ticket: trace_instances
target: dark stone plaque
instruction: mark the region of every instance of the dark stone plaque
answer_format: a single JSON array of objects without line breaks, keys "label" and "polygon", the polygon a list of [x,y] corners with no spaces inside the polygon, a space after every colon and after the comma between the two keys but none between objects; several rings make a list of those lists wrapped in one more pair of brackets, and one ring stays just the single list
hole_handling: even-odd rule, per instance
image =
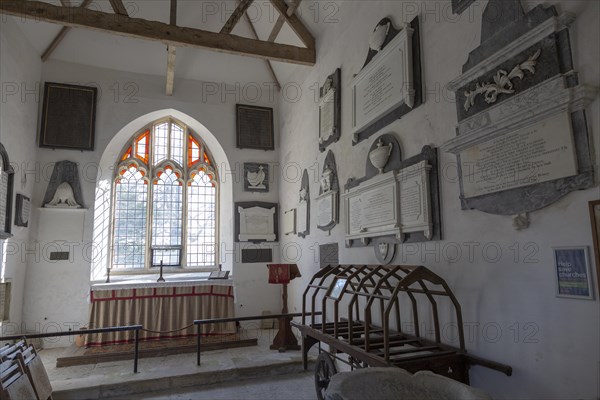
[{"label": "dark stone plaque", "polygon": [[81,150],[94,150],[95,121],[97,88],[57,83],[45,82],[41,129],[39,147],[62,148]]},{"label": "dark stone plaque", "polygon": [[68,252],[50,252],[50,258],[49,256],[50,261],[65,261],[69,260],[69,257],[70,253]]},{"label": "dark stone plaque", "polygon": [[331,243],[329,244],[319,245],[319,249],[320,269],[328,265],[339,265],[339,248],[338,243]]},{"label": "dark stone plaque", "polygon": [[242,249],[242,263],[259,263],[272,262],[272,249],[268,248],[259,248],[257,249]]},{"label": "dark stone plaque", "polygon": [[237,104],[236,109],[237,139],[237,147],[243,149],[245,148],[267,150],[274,150],[274,133],[273,112],[272,108],[254,106]]}]

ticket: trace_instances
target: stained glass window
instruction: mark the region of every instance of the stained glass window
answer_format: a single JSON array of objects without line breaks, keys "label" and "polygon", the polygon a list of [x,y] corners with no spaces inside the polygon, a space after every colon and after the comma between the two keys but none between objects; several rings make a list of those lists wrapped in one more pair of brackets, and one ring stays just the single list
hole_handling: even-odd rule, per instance
[{"label": "stained glass window", "polygon": [[115,181],[115,202],[114,206],[112,271],[146,271],[161,264],[165,267],[177,269],[211,269],[217,266],[217,207],[218,190],[216,175],[208,150],[200,139],[186,126],[173,120],[162,120],[133,137],[131,142],[119,159]]}]

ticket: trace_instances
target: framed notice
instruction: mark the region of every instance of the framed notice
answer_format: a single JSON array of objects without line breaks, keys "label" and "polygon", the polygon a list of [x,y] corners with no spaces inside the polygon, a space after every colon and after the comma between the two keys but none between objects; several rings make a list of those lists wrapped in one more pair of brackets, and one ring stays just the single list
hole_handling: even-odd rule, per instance
[{"label": "framed notice", "polygon": [[587,247],[559,247],[553,249],[554,253],[555,272],[557,297],[561,297],[585,299],[593,299],[593,294],[591,274]]},{"label": "framed notice", "polygon": [[93,151],[94,147],[95,123],[97,88],[92,87],[46,82],[44,88],[44,92],[41,127],[39,142],[39,147],[62,148]]},{"label": "framed notice", "polygon": [[594,251],[595,258],[596,272],[596,277],[598,284],[598,288],[600,291],[600,200],[596,200],[589,203],[590,216],[591,220],[592,235]]},{"label": "framed notice", "polygon": [[273,108],[236,104],[237,147],[242,149],[247,148],[251,149],[270,150],[274,150],[274,133]]}]

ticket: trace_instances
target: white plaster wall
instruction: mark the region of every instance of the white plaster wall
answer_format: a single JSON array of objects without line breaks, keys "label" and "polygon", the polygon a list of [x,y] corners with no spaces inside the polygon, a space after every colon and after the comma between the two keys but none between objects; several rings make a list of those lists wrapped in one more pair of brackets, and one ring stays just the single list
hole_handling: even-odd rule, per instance
[{"label": "white plaster wall", "polygon": [[[1,18],[0,23],[0,140],[5,147],[16,173],[14,181],[13,206],[17,192],[31,198],[36,183],[33,175],[23,175],[23,169],[33,169],[36,158],[37,100],[41,70],[41,62],[37,53],[12,19]],[[13,237],[5,242],[2,266],[2,277],[12,282],[10,321],[2,323],[2,334],[20,333],[25,280],[28,258],[22,250],[28,245],[30,234],[35,227],[30,221],[29,228],[12,226]],[[14,205],[13,207],[12,222],[14,223]]]},{"label": "white plaster wall", "polygon": [[[174,110],[172,114],[188,123],[202,135],[202,127],[215,137],[206,142],[217,141],[222,148],[223,158],[228,161],[229,170],[219,164],[221,184],[229,187],[229,197],[223,199],[221,261],[225,269],[232,269],[236,288],[237,313],[260,314],[262,310],[277,310],[280,302],[278,288],[267,285],[267,273],[253,264],[241,264],[239,246],[233,246],[233,201],[277,201],[279,189],[277,181],[271,182],[271,191],[267,194],[243,193],[242,170],[244,162],[275,162],[279,159],[277,134],[275,151],[240,150],[235,147],[235,104],[240,103],[274,107],[277,117],[277,99],[257,84],[236,87],[233,81],[229,87],[196,81],[176,80],[174,96],[169,97],[164,94],[164,77],[136,74],[50,60],[43,66],[42,81],[93,85],[99,88],[99,96],[97,105],[95,150],[91,152],[39,149],[37,153],[43,180],[36,187],[32,200],[34,207],[40,207],[55,162],[63,160],[78,162],[86,210],[81,241],[63,244],[72,248],[73,258],[67,262],[50,262],[45,260],[30,263],[25,289],[32,295],[26,298],[23,319],[30,325],[41,324],[41,331],[87,325],[90,281],[90,243],[94,243],[92,228],[94,216],[94,200],[97,178],[111,176],[106,160],[114,153],[114,158],[125,143],[123,128],[134,122],[129,137],[136,133],[134,124],[155,115],[163,116]],[[35,239],[40,241],[40,248],[49,247],[51,242],[40,233]],[[57,226],[57,240],[63,230]],[[46,345],[66,344],[62,342],[51,343]],[[279,125],[277,118],[274,126]]]},{"label": "white plaster wall", "polygon": [[[446,279],[461,303],[468,351],[473,354],[511,365],[514,371],[512,377],[480,367],[471,368],[472,385],[489,391],[494,398],[597,399],[600,395],[600,319],[598,293],[593,301],[556,298],[552,256],[552,246],[592,245],[587,202],[600,197],[598,188],[572,193],[553,205],[532,214],[530,228],[521,232],[513,230],[511,218],[460,209],[459,188],[454,172],[455,158],[449,154],[441,154],[441,196],[443,241],[424,244],[399,246],[394,264],[424,264]],[[469,52],[479,45],[481,13],[486,5],[486,1],[476,1],[474,7],[459,17],[452,15],[449,1],[372,1],[368,2],[342,2],[331,26],[318,38],[317,65],[311,70],[301,69],[294,75],[303,95],[298,101],[280,100],[282,165],[299,164],[311,174],[311,198],[318,193],[317,181],[326,153],[319,153],[316,139],[318,131],[318,111],[313,89],[338,67],[342,67],[342,136],[339,142],[329,147],[335,154],[341,186],[349,177],[363,177],[368,149],[379,134],[353,147],[350,133],[351,101],[349,82],[364,64],[370,31],[382,17],[390,16],[397,24],[410,21],[416,14],[420,17],[424,104],[378,133],[396,133],[404,157],[415,155],[427,144],[438,146],[455,136],[456,107],[444,85],[459,74]],[[284,237],[281,247],[300,249],[298,257],[290,251],[287,260],[299,264],[303,277],[292,282],[290,291],[291,311],[300,311],[302,292],[313,274],[318,270],[318,244],[337,242],[340,246],[340,263],[377,263],[372,248],[344,249],[343,226],[337,225],[329,236],[316,228],[314,216],[311,221],[311,234],[306,238]],[[598,46],[600,10],[599,2],[565,1],[558,4],[559,10],[576,12],[578,18],[571,30],[574,62],[583,83],[600,86],[600,58]],[[298,182],[284,179],[280,187],[280,201],[283,211],[297,206]],[[589,130],[595,147],[599,148],[600,118],[600,102],[597,98],[587,111]],[[440,317],[449,323],[455,322],[444,307]],[[526,2],[527,10],[539,2]],[[448,339],[452,339],[452,331],[447,330]],[[600,159],[597,151],[596,166]]]}]

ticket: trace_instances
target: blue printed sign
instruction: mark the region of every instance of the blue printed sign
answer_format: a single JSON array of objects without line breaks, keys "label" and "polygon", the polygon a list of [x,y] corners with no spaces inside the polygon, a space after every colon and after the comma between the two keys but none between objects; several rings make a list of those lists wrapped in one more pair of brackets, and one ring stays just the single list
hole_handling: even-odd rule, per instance
[{"label": "blue printed sign", "polygon": [[557,279],[557,296],[569,297],[586,298],[591,299],[592,297],[588,264],[587,250],[584,246],[583,248],[576,248],[554,249],[555,260]]}]

